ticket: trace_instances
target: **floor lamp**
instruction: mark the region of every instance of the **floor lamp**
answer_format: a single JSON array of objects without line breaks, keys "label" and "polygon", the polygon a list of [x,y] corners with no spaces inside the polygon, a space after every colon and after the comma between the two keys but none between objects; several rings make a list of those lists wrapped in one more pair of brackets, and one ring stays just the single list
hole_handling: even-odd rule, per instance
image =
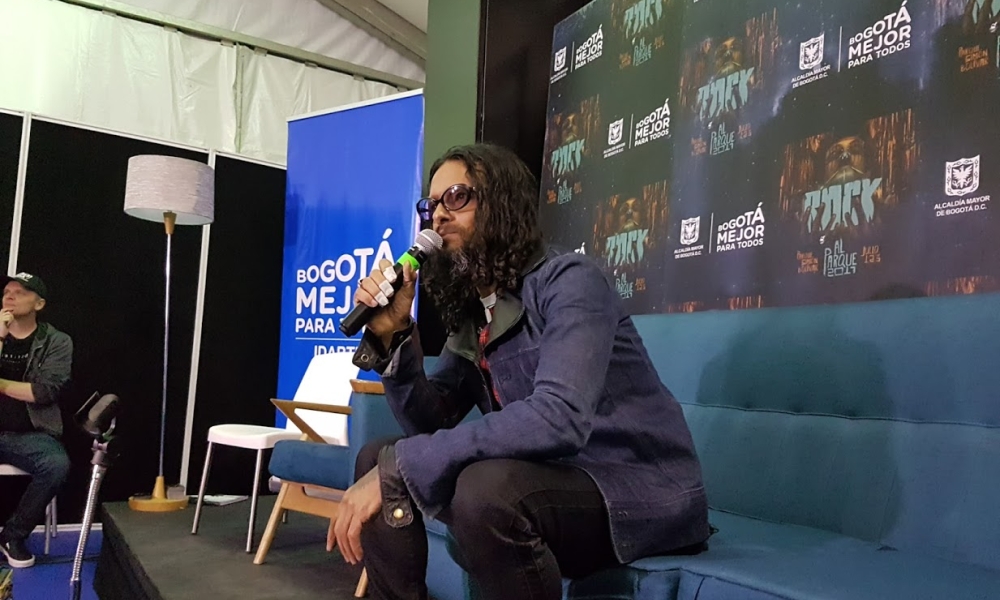
[{"label": "floor lamp", "polygon": [[127,215],[150,221],[163,222],[166,235],[163,367],[159,462],[159,470],[151,496],[134,496],[129,499],[130,509],[147,512],[165,512],[183,509],[188,503],[187,497],[176,499],[167,499],[164,470],[165,436],[167,398],[171,265],[171,242],[175,225],[205,225],[214,221],[214,170],[205,163],[175,157],[152,155],[140,155],[129,158],[124,209]]}]

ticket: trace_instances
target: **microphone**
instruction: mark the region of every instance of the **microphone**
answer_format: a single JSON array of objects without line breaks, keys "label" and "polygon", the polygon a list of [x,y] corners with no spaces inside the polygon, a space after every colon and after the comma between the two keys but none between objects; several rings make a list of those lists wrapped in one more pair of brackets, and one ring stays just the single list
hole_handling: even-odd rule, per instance
[{"label": "microphone", "polygon": [[[424,229],[417,236],[413,246],[402,255],[392,267],[396,275],[395,279],[391,284],[394,292],[399,290],[403,283],[403,265],[408,264],[415,272],[429,256],[441,249],[443,242],[442,237],[431,229]],[[366,324],[378,307],[374,308],[360,303],[342,320],[339,327],[341,332],[351,338]]]},{"label": "microphone", "polygon": [[78,426],[87,434],[95,438],[103,438],[114,430],[114,423],[119,411],[120,399],[116,394],[106,394],[98,398],[98,392],[95,392],[77,412],[75,416]]}]

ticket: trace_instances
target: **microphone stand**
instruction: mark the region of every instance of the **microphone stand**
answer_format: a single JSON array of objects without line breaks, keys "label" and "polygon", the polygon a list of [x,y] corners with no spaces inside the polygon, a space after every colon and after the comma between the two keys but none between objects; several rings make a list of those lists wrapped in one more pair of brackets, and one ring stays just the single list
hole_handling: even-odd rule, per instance
[{"label": "microphone stand", "polygon": [[86,545],[92,528],[94,512],[97,506],[99,491],[107,469],[110,465],[110,456],[108,447],[112,440],[115,422],[113,419],[110,431],[102,437],[94,440],[92,448],[93,456],[91,463],[93,465],[90,485],[71,577],[72,599],[79,600],[81,596],[81,573]]},{"label": "microphone stand", "polygon": [[70,581],[72,600],[81,600],[81,575],[86,545],[93,525],[94,513],[97,507],[100,488],[104,480],[107,469],[111,464],[115,454],[111,448],[114,437],[119,398],[113,395],[107,395],[98,400],[96,392],[77,414],[78,425],[93,438],[91,479]]}]

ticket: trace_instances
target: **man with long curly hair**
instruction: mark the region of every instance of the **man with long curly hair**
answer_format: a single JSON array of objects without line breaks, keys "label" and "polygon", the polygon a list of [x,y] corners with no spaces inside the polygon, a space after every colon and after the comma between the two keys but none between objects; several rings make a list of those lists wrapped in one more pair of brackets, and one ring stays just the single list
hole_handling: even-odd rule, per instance
[{"label": "man with long curly hair", "polygon": [[[537,220],[538,190],[534,176],[511,151],[479,143],[450,150],[432,166],[429,196],[418,203],[418,211],[443,238],[444,248],[422,267],[421,280],[450,334],[434,373],[425,374],[419,336],[410,316],[416,275],[407,267],[397,293],[378,269],[361,282],[355,301],[380,308],[369,322],[355,362],[381,373],[389,403],[407,437],[373,442],[359,452],[355,484],[345,493],[330,532],[348,563],[365,563],[373,599],[426,599],[427,543],[423,518],[445,522],[457,545],[456,558],[487,599],[559,599],[562,577],[576,578],[652,554],[700,552],[709,536],[706,501],[699,464],[680,406],[658,378],[640,338],[615,289],[595,263],[583,255],[545,247]],[[481,419],[463,420],[474,407],[484,413]]]}]

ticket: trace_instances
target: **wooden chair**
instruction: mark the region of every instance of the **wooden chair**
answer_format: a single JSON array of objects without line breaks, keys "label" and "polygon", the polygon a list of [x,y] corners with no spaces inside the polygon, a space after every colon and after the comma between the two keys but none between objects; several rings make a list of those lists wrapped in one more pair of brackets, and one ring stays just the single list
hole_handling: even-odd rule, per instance
[{"label": "wooden chair", "polygon": [[[332,520],[336,517],[339,506],[339,501],[345,491],[308,483],[283,480],[279,493],[254,560],[254,564],[263,564],[274,538],[285,511],[296,511],[314,515]],[[337,406],[306,402],[272,399],[272,403],[303,433],[301,440],[323,444],[328,443],[295,412],[298,410],[307,410],[346,415],[352,415],[351,407]],[[362,393],[384,393],[381,382],[351,380],[352,391]],[[366,595],[368,582],[367,571],[363,570],[354,596],[360,598]],[[346,466],[353,474],[353,464]],[[360,444],[365,440],[348,440]]]}]

